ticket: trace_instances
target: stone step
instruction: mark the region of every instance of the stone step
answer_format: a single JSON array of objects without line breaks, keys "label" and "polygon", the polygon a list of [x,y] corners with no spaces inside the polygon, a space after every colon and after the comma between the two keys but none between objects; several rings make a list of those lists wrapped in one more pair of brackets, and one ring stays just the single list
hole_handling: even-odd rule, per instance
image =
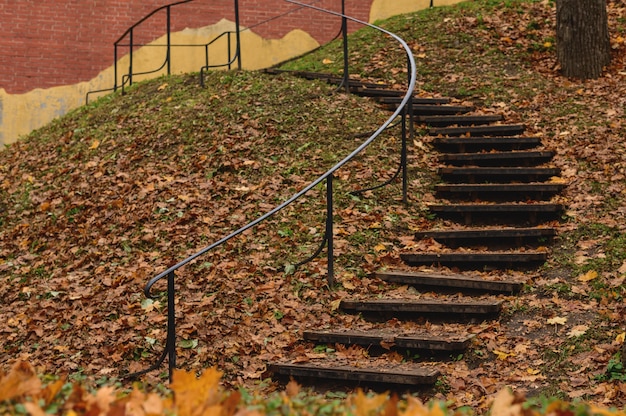
[{"label": "stone step", "polygon": [[460,126],[469,126],[484,125],[504,120],[503,115],[495,114],[490,115],[445,115],[423,116],[417,116],[416,121],[419,123],[434,127],[444,127],[457,125]]},{"label": "stone step", "polygon": [[344,365],[297,363],[280,363],[276,362],[268,365],[269,372],[279,375],[297,378],[301,377],[328,380],[336,380],[364,384],[372,383],[381,384],[410,385],[431,385],[435,384],[441,372],[434,368],[407,363],[395,366],[390,363],[383,368],[369,368]]},{"label": "stone step", "polygon": [[520,182],[527,183],[544,181],[560,175],[560,169],[556,168],[538,167],[443,167],[438,170],[439,175],[445,182],[460,183],[482,183],[487,182],[491,183]]},{"label": "stone step", "polygon": [[486,136],[482,137],[436,137],[432,139],[432,145],[438,150],[445,153],[467,153],[482,152],[496,150],[501,151],[524,150],[535,148],[541,145],[541,139],[537,137],[511,136]]},{"label": "stone step", "polygon": [[399,256],[407,265],[416,266],[430,265],[461,268],[466,269],[468,268],[478,270],[502,268],[511,269],[525,269],[539,266],[545,262],[548,256],[546,252],[461,252],[439,253],[404,253]]},{"label": "stone step", "polygon": [[458,290],[463,290],[463,289],[496,293],[518,293],[522,288],[524,283],[507,280],[487,280],[474,276],[455,274],[445,274],[405,271],[378,271],[373,275],[380,279],[388,282],[401,284]]},{"label": "stone step", "polygon": [[549,244],[556,235],[556,229],[547,227],[534,227],[532,228],[488,228],[457,230],[428,230],[415,233],[415,239],[419,240],[427,238],[431,238],[440,243],[452,248],[462,247],[486,247],[490,248],[499,247],[509,247],[536,246]]},{"label": "stone step", "polygon": [[555,151],[512,151],[510,152],[474,153],[446,153],[439,156],[440,162],[455,166],[498,166],[502,167],[511,166],[524,166],[522,167],[536,166],[550,161],[555,155]]},{"label": "stone step", "polygon": [[457,127],[450,127],[434,128],[429,131],[430,136],[465,136],[469,137],[492,136],[513,136],[522,134],[525,130],[525,126],[520,124],[502,124],[500,125],[479,126]]},{"label": "stone step", "polygon": [[466,349],[473,337],[471,334],[461,336],[454,334],[449,334],[437,336],[425,334],[401,333],[389,333],[389,331],[374,330],[364,331],[343,330],[323,331],[304,331],[303,336],[304,340],[314,342],[320,344],[333,344],[358,345],[366,347],[379,346],[388,349],[393,347],[398,348],[417,349],[435,351],[462,351]]}]

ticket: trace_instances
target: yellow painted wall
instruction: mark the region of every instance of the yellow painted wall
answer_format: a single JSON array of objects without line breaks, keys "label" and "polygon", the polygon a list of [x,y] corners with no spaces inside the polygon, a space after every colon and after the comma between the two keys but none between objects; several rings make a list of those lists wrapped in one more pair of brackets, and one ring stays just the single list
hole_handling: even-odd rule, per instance
[{"label": "yellow painted wall", "polygon": [[[109,67],[88,82],[46,89],[36,89],[24,94],[7,94],[4,89],[0,89],[0,146],[14,142],[21,136],[25,135],[73,109],[84,104],[86,93],[91,90],[105,89],[113,86],[114,74],[113,67]],[[241,34],[243,68],[251,70],[265,68],[307,52],[319,46],[318,42],[303,30],[294,30],[278,41],[264,39],[249,30],[244,30]],[[234,31],[235,27],[233,22],[223,20],[216,24],[198,29],[188,29],[172,34],[172,44],[205,44],[226,31]],[[394,15],[420,10],[430,5],[430,0],[374,0],[370,12],[370,22],[390,17]],[[197,47],[179,47],[172,50],[172,73],[181,73],[196,72],[204,65],[204,49]],[[164,61],[164,48],[151,46],[143,48],[135,52],[133,58],[134,72],[150,71],[159,67]],[[226,41],[224,37],[209,48],[209,64],[223,63],[227,62]],[[167,73],[164,67],[161,71],[147,76],[134,76],[133,81],[139,81],[146,78],[158,76]],[[124,67],[128,69],[128,55],[119,61],[118,65],[120,77]],[[436,6],[455,3],[460,0],[434,0]],[[157,40],[152,44],[161,45],[165,44],[165,37]],[[95,99],[98,95],[92,95],[89,99]]]},{"label": "yellow painted wall", "polygon": [[[430,7],[430,0],[374,0],[370,12],[369,22],[372,23],[376,21],[385,19],[400,14],[412,12]],[[458,3],[462,0],[433,0],[433,6],[436,7],[449,5]]]},{"label": "yellow painted wall", "polygon": [[[25,135],[73,109],[84,105],[87,91],[111,88],[114,83],[114,70],[112,66],[103,71],[96,77],[88,82],[45,89],[36,89],[24,94],[7,94],[4,89],[0,89],[0,144],[8,144],[17,140],[20,136]],[[275,40],[265,40],[248,29],[241,33],[243,68],[251,70],[265,68],[318,47],[319,43],[304,31],[294,30],[281,39]],[[172,44],[195,44],[204,45],[226,31],[234,31],[235,23],[224,20],[214,25],[198,29],[186,29],[171,35]],[[172,50],[171,73],[181,73],[198,72],[205,63],[204,47],[179,47]],[[133,73],[156,70],[165,60],[165,47],[143,47],[133,54]],[[224,37],[209,47],[209,64],[219,64],[228,62],[227,41]],[[130,57],[126,56],[118,61],[118,85],[121,85],[121,75],[128,66]],[[166,74],[166,67],[150,75],[134,76],[133,82]],[[165,45],[166,41],[165,36],[154,41],[152,45]],[[99,94],[91,94],[90,100],[96,99]],[[232,43],[234,53],[234,37]]]}]

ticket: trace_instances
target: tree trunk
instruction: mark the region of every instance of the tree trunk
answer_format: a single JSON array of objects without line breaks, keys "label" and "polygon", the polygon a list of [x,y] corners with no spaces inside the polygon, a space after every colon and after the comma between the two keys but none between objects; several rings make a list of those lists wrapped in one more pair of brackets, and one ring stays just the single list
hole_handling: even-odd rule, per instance
[{"label": "tree trunk", "polygon": [[563,76],[584,79],[598,78],[602,73],[603,68],[610,63],[610,44],[606,4],[606,0],[556,0],[556,41],[557,57]]}]

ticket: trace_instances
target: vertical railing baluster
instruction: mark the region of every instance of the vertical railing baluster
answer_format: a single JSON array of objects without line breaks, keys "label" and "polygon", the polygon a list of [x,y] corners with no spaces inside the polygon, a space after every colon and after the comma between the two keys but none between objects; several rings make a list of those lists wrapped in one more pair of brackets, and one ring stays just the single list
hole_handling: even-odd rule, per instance
[{"label": "vertical railing baluster", "polygon": [[172,381],[173,371],[176,366],[176,334],[175,311],[175,272],[173,271],[168,274],[168,306],[167,304],[168,312],[168,316],[167,321],[168,321],[166,345],[168,356],[169,380]]},{"label": "vertical railing baluster", "polygon": [[117,46],[118,48],[118,43],[116,42],[114,46],[114,84],[113,91],[116,92],[118,87],[117,81],[118,79],[118,53]]},{"label": "vertical railing baluster", "polygon": [[240,30],[239,7],[239,0],[234,0],[235,19],[236,29],[236,51],[238,63],[238,70],[242,70],[241,53],[241,49],[240,44],[241,46],[240,37]]},{"label": "vertical railing baluster", "polygon": [[171,6],[168,6],[166,10],[167,16],[166,24],[167,26],[166,31],[167,29],[167,50],[166,54],[167,70],[167,75],[171,75]]},{"label": "vertical railing baluster", "polygon": [[333,219],[333,172],[326,178],[327,190],[327,209],[326,226],[327,248],[328,275],[327,279],[329,287],[332,287],[334,283],[334,242]]},{"label": "vertical railing baluster", "polygon": [[128,76],[129,82],[129,86],[132,85],[132,81],[133,61],[133,49],[134,35],[134,31],[132,27],[129,34],[129,71]]},{"label": "vertical railing baluster", "polygon": [[227,48],[228,52],[227,56],[228,62],[228,68],[230,71],[232,66],[231,63],[232,59],[231,46],[231,32],[228,32],[227,37]]},{"label": "vertical railing baluster", "polygon": [[345,11],[345,0],[342,0],[342,26],[343,48],[343,56],[344,60],[343,65],[344,65],[343,72],[343,82],[346,93],[350,93],[349,77],[348,46],[348,36],[347,19]]}]

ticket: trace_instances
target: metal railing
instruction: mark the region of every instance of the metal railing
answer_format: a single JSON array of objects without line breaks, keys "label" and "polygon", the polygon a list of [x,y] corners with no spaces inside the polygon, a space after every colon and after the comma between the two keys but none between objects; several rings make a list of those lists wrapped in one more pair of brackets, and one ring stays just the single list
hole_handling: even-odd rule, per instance
[{"label": "metal railing", "polygon": [[[371,27],[397,40],[406,54],[408,70],[408,85],[407,90],[396,110],[381,126],[353,151],[323,174],[301,190],[276,207],[247,224],[183,260],[149,280],[144,289],[145,296],[153,299],[152,288],[158,282],[167,279],[167,325],[166,340],[164,350],[155,363],[143,370],[128,375],[124,378],[135,378],[160,368],[167,357],[170,380],[176,364],[175,280],[177,270],[273,216],[287,207],[323,182],[326,184],[326,224],[324,242],[319,250],[313,256],[320,254],[325,244],[327,248],[328,270],[328,286],[334,285],[333,220],[333,180],[336,172],[362,152],[398,118],[402,117],[402,128],[403,154],[401,163],[404,167],[403,193],[406,199],[406,160],[407,122],[411,122],[411,110],[412,96],[416,82],[416,66],[411,50],[405,41],[398,36],[382,28],[345,15],[345,10],[342,6],[342,13],[327,10],[293,0],[284,0],[289,2],[321,12],[341,17],[344,25],[349,20],[362,25]],[[347,80],[347,39],[344,39],[344,80]],[[346,37],[346,31],[342,34]]]},{"label": "metal railing", "polygon": [[[176,6],[194,1],[195,0],[183,0],[162,6],[154,10],[135,23],[122,34],[114,43],[114,78],[113,87],[86,92],[85,102],[89,104],[89,97],[93,94],[115,91],[121,88],[123,93],[126,85],[132,85],[134,76],[148,75],[159,72],[165,68],[167,75],[171,75],[171,52],[173,47],[193,47],[204,48],[205,54],[205,68],[228,67],[229,70],[236,60],[241,70],[241,59],[239,15],[239,0],[234,0],[235,22],[235,31],[224,32],[206,44],[172,44],[171,39],[171,9]],[[135,43],[134,38],[136,28],[162,10],[166,10],[166,44],[149,44]],[[166,49],[163,63],[158,68],[141,72],[134,72],[133,64],[134,50],[139,47],[161,47]],[[209,66],[209,47],[224,36],[227,36],[227,62]],[[128,72],[120,76],[118,67],[119,49],[124,47],[128,47],[128,57],[129,63]],[[236,37],[235,50],[233,55],[231,37],[234,33]],[[127,43],[121,43],[127,38]]]}]

